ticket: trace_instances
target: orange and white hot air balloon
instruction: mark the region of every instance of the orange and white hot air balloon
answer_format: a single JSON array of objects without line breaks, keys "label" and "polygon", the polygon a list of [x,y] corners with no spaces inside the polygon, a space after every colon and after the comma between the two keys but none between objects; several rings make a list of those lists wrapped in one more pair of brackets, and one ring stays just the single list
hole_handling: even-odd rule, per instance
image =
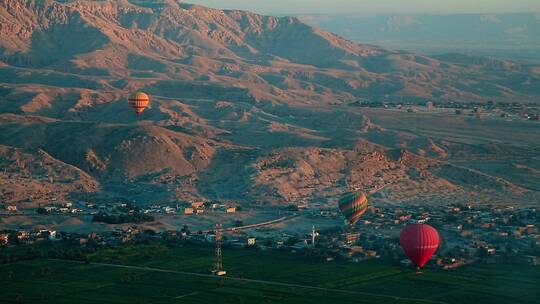
[{"label": "orange and white hot air balloon", "polygon": [[150,103],[150,98],[146,93],[142,92],[135,92],[129,96],[128,101],[129,106],[134,110],[138,117],[139,116],[140,116],[143,111],[147,108]]}]

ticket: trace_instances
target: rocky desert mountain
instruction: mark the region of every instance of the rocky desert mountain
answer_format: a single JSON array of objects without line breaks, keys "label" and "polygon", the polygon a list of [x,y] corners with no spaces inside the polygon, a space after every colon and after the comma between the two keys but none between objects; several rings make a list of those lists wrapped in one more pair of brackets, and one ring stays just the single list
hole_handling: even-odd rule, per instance
[{"label": "rocky desert mountain", "polygon": [[[388,203],[456,201],[463,202],[506,201],[524,203],[538,200],[540,188],[537,177],[540,169],[540,124],[533,122],[488,121],[466,116],[433,115],[356,107],[359,100],[423,103],[428,100],[485,103],[530,103],[540,97],[540,66],[460,55],[428,56],[359,44],[310,26],[293,17],[270,17],[242,11],[213,9],[176,1],[64,1],[0,0],[0,133],[2,198],[5,202],[32,205],[49,202],[51,196],[121,198],[147,205],[155,201],[234,200],[249,206],[278,205],[302,202],[334,203],[334,197],[346,188],[360,188],[373,192],[373,199]],[[127,106],[126,95],[140,89],[152,95],[152,106],[138,119]]]}]

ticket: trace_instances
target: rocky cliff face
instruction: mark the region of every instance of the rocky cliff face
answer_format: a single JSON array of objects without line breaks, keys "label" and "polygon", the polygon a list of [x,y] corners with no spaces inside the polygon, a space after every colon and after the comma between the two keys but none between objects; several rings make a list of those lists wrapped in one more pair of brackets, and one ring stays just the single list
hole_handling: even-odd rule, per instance
[{"label": "rocky cliff face", "polygon": [[[504,61],[487,62],[465,58],[431,58],[426,56],[382,49],[377,47],[357,44],[330,33],[311,27],[292,17],[269,17],[241,11],[212,9],[173,1],[78,1],[70,2],[5,0],[0,5],[0,43],[3,80],[8,83],[17,82],[60,85],[66,80],[74,87],[121,90],[143,85],[135,82],[145,78],[145,86],[152,87],[164,81],[197,83],[202,81],[213,86],[238,87],[245,88],[244,95],[259,101],[274,101],[290,103],[325,102],[339,102],[364,97],[375,99],[391,99],[397,96],[408,96],[413,99],[492,100],[531,100],[540,93],[538,68]],[[183,96],[190,96],[198,87],[184,88]],[[37,69],[29,76],[21,72],[20,68]],[[206,92],[203,96],[217,98],[216,94]],[[166,91],[158,87],[159,94]]]},{"label": "rocky cliff face", "polygon": [[[348,187],[383,189],[380,199],[409,200],[419,194],[444,196],[470,193],[470,186],[459,181],[460,174],[481,178],[488,195],[494,191],[493,183],[503,185],[507,182],[444,164],[448,159],[473,153],[455,151],[478,151],[490,155],[490,149],[481,150],[485,134],[493,130],[467,119],[447,117],[443,124],[465,130],[455,135],[437,129],[442,120],[436,117],[406,115],[402,113],[365,111],[348,104],[361,98],[376,100],[396,100],[525,101],[535,99],[540,93],[539,79],[540,68],[510,62],[455,56],[436,58],[357,44],[307,25],[295,18],[263,16],[243,11],[213,9],[172,1],[41,1],[5,0],[0,2],[0,143],[8,149],[22,149],[29,155],[43,151],[56,161],[81,171],[81,186],[78,191],[130,198],[142,203],[154,200],[234,199],[242,202],[280,204],[307,200],[331,202],[338,193]],[[152,103],[139,121],[126,105],[125,96],[138,88],[152,95]],[[523,126],[510,131],[503,122],[501,137],[510,142],[510,150],[531,157],[518,147]],[[521,187],[502,186],[496,189],[520,194]],[[532,140],[526,142],[534,154],[539,146]],[[66,197],[75,189],[61,188]],[[60,175],[72,176],[68,170]],[[15,201],[25,199],[20,194]]]}]

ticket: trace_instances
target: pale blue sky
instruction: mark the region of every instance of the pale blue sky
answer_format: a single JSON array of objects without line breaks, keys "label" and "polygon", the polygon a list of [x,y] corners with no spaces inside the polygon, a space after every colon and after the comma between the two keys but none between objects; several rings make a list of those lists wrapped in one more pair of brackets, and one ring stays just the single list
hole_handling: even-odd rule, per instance
[{"label": "pale blue sky", "polygon": [[328,14],[351,13],[381,13],[402,14],[421,13],[441,13],[445,14],[454,13],[491,13],[514,12],[540,12],[540,0],[185,0],[184,2],[200,4],[211,7],[218,8],[226,8],[243,9],[261,13],[296,14],[326,13]]}]

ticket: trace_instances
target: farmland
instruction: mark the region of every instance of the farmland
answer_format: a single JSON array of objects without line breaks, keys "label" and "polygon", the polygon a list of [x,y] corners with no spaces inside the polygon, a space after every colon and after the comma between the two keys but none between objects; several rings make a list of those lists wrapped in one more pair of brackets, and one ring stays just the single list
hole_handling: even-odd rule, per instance
[{"label": "farmland", "polygon": [[[193,245],[175,246],[151,245],[128,245],[101,250],[89,256],[89,263],[39,259],[3,265],[0,269],[0,281],[3,287],[0,291],[0,297],[3,303],[213,303],[400,303],[449,303],[534,303],[539,299],[540,268],[505,264],[499,265],[474,264],[451,271],[427,269],[424,274],[418,275],[411,269],[392,265],[376,260],[354,263],[337,261],[331,262],[321,262],[283,252],[245,250],[224,248],[224,264],[229,276],[223,279],[189,273],[207,274],[213,263],[213,248]],[[130,265],[135,267],[123,267],[118,265]]]}]

